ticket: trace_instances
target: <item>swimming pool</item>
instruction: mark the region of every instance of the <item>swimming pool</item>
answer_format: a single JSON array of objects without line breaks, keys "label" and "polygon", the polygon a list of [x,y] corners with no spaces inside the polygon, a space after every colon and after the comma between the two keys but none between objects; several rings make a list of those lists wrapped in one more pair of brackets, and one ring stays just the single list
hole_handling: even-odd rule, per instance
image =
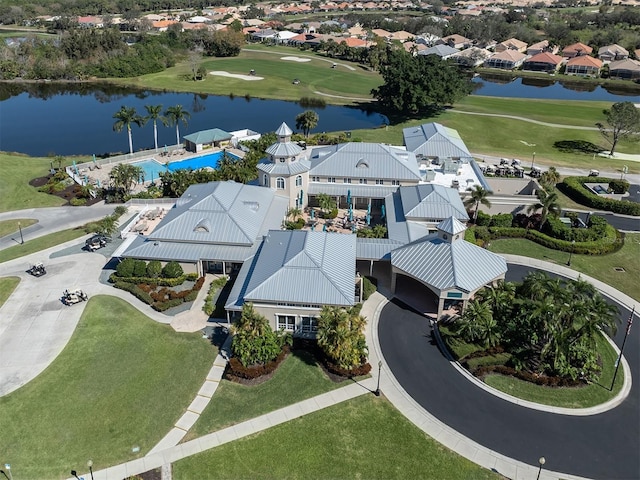
[{"label": "swimming pool", "polygon": [[[162,163],[155,159],[151,159],[133,163],[131,164],[143,169],[144,173],[145,181],[152,181],[160,178],[160,172],[173,171],[190,168],[194,170],[206,167],[216,168],[223,155],[222,151],[217,152],[183,160],[170,161],[168,164]],[[237,157],[227,152],[228,155],[237,160]]]}]

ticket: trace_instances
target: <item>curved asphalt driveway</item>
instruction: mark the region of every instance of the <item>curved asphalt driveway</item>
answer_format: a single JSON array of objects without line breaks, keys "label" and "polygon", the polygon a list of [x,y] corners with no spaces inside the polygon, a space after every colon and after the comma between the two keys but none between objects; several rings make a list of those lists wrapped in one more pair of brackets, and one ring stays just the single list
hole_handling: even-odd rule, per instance
[{"label": "curved asphalt driveway", "polygon": [[[525,408],[501,399],[476,386],[457,372],[439,350],[431,336],[431,329],[427,319],[391,301],[382,309],[378,326],[380,345],[386,361],[397,381],[421,406],[438,419],[463,435],[496,452],[532,465],[537,465],[537,459],[544,455],[547,461],[544,469],[592,478],[632,480],[640,478],[639,441],[640,413],[638,380],[633,382],[629,397],[618,407],[601,414],[585,417],[554,414]],[[636,380],[640,365],[638,327],[634,327],[628,339],[624,352]],[[530,271],[527,267],[510,265],[507,280],[517,280]],[[621,306],[621,317],[624,326],[629,316],[629,310]],[[619,330],[615,340],[619,346],[625,329],[623,325]]]}]

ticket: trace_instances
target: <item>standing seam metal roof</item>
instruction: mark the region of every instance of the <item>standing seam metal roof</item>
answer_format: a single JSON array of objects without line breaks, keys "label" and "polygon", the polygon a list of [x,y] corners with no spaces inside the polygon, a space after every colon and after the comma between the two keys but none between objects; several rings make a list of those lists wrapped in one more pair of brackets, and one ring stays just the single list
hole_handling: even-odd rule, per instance
[{"label": "standing seam metal roof", "polygon": [[294,162],[276,163],[271,162],[269,159],[263,159],[257,166],[258,170],[267,173],[272,174],[289,175],[287,176],[295,175],[309,171],[310,165],[307,160],[302,160]]},{"label": "standing seam metal roof", "polygon": [[428,157],[448,158],[472,158],[472,156],[456,130],[445,127],[438,123],[433,122],[415,127],[404,128],[403,133],[404,143],[407,149],[417,154],[421,154]]}]

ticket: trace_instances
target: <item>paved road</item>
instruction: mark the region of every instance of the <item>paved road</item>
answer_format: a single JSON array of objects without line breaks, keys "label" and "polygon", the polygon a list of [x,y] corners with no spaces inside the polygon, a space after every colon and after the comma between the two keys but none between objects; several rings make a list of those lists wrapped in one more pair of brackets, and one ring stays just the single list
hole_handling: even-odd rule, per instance
[{"label": "paved road", "polygon": [[[632,386],[629,397],[618,407],[602,414],[585,417],[565,416],[527,409],[500,399],[475,386],[458,373],[440,352],[431,336],[430,328],[426,319],[392,302],[385,307],[381,314],[378,330],[382,351],[391,370],[404,389],[424,408],[445,424],[484,446],[509,457],[535,466],[540,456],[545,456],[547,469],[597,479],[640,479],[640,462],[638,454],[640,450],[639,428],[640,422],[639,387],[636,381]],[[634,373],[640,369],[639,332],[634,328],[625,348],[625,355]],[[510,265],[507,280],[517,280],[528,272],[526,267]],[[628,309],[621,308],[621,317],[625,322],[629,315]],[[619,345],[625,328],[620,328],[615,342]]]}]

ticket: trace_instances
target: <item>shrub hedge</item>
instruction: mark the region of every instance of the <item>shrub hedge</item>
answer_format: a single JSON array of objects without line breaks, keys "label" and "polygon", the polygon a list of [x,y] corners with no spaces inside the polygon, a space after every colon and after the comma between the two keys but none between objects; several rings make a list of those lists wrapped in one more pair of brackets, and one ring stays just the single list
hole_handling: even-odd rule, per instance
[{"label": "shrub hedge", "polygon": [[363,276],[363,299],[366,300],[374,293],[377,289],[376,285],[373,283],[370,277],[365,276],[364,278]]},{"label": "shrub hedge", "polygon": [[583,380],[572,380],[571,378],[544,376],[536,375],[530,372],[515,369],[515,368],[504,365],[486,365],[478,368],[472,372],[475,377],[483,377],[489,374],[498,374],[510,376],[532,383],[543,386],[556,387],[574,387],[586,384]]},{"label": "shrub hedge", "polygon": [[593,177],[567,177],[557,186],[561,191],[574,200],[579,203],[595,209],[610,211],[616,213],[638,216],[640,216],[640,203],[631,202],[626,200],[616,200],[599,196],[583,185],[586,183],[592,183],[596,181],[599,183],[606,183],[617,187],[619,180],[608,178],[599,178],[595,181]]},{"label": "shrub hedge", "polygon": [[[182,279],[152,279],[141,277],[118,278],[116,274],[112,274],[109,280],[114,283],[114,287],[130,292],[138,299],[148,304],[154,309],[161,312],[174,307],[178,306],[183,303],[195,301],[199,291],[203,286],[205,279],[204,277],[199,277],[192,288],[187,290],[177,291],[171,290],[166,286],[175,286],[183,283],[186,278],[194,279],[195,274],[182,275]],[[164,285],[160,282],[174,283],[176,285]],[[156,291],[159,284],[162,288]],[[177,280],[182,280],[176,283]]]},{"label": "shrub hedge", "polygon": [[229,359],[226,375],[233,377],[237,377],[245,379],[253,379],[272,373],[286,357],[286,356],[290,351],[290,347],[285,345],[282,350],[274,360],[263,365],[257,365],[245,367],[236,356]]}]

